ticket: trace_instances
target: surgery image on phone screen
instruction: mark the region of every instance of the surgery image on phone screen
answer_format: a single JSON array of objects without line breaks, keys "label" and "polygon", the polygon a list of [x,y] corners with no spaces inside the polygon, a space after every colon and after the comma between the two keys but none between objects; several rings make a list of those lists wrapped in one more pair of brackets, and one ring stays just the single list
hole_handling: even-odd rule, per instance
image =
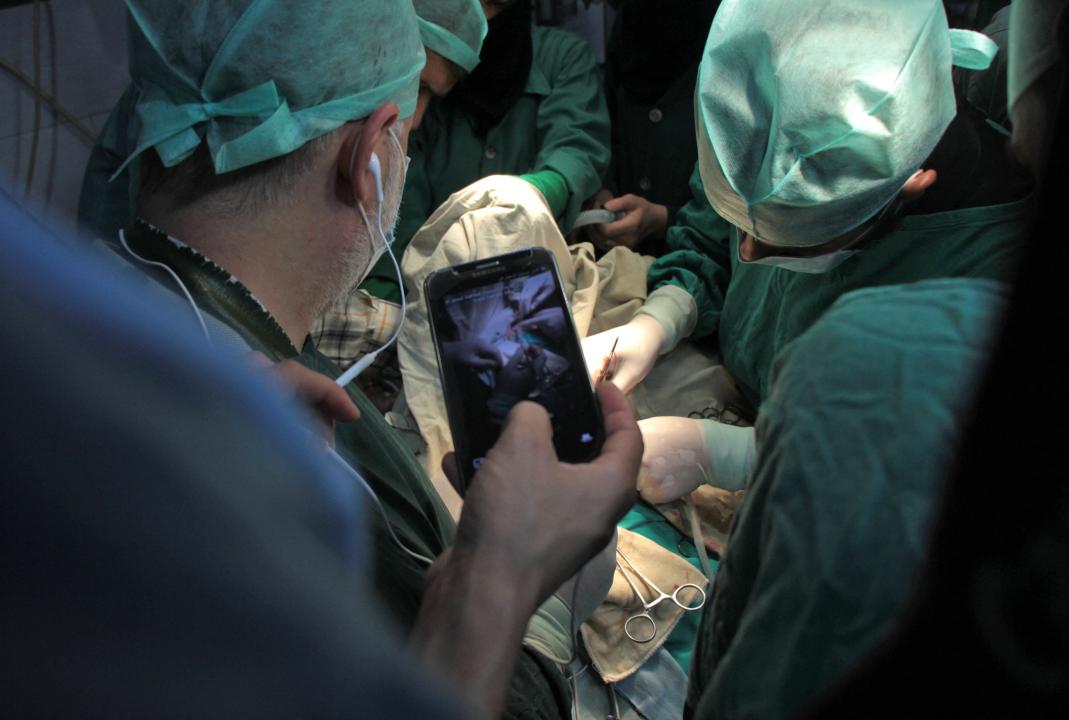
[{"label": "surgery image on phone screen", "polygon": [[501,432],[503,422],[512,407],[521,400],[535,401],[547,410],[553,423],[555,445],[560,459],[575,461],[589,458],[595,451],[600,429],[600,415],[595,406],[577,337],[552,271],[542,268],[501,276],[489,284],[458,288],[443,296],[439,314],[440,350],[446,382],[452,382],[460,402],[458,423],[464,432],[463,444],[456,441],[464,462],[471,463],[466,474],[476,471]]}]

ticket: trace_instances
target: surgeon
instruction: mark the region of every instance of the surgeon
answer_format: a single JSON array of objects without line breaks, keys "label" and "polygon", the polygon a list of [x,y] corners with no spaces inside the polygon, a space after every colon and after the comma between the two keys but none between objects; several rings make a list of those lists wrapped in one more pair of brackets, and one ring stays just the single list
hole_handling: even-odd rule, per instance
[{"label": "surgeon", "polygon": [[[1024,236],[1030,204],[1030,180],[1006,153],[1005,137],[989,126],[979,112],[956,103],[951,76],[952,66],[986,67],[996,46],[980,34],[948,30],[942,4],[931,0],[855,4],[832,0],[803,4],[766,0],[744,6],[736,0],[723,3],[714,20],[699,73],[696,116],[701,187],[711,207],[733,226],[728,234],[701,228],[680,238],[680,249],[654,262],[649,274],[650,296],[629,325],[585,340],[588,359],[603,357],[615,342],[619,368],[613,381],[626,391],[642,380],[658,358],[684,338],[716,335],[723,362],[745,399],[756,408],[768,396],[773,358],[846,292],[854,289],[944,277],[1006,278],[1012,271]],[[716,486],[735,492],[743,487],[753,456],[753,431],[714,421],[679,418],[651,418],[644,422],[649,499],[659,502],[657,485],[701,483],[708,476]],[[703,410],[680,405],[678,415]]]},{"label": "surgeon", "polygon": [[[1068,253],[1059,230],[1065,219],[1064,193],[1054,174],[1069,157],[1069,143],[1062,129],[1069,112],[1066,69],[1069,58],[1069,3],[1064,0],[1017,0],[1010,6],[1008,88],[1015,154],[1032,169],[1040,183],[1039,221],[1033,229],[995,356],[989,364],[955,468],[947,484],[925,564],[908,612],[899,627],[812,710],[811,717],[900,717],[915,712],[914,696],[925,697],[926,712],[964,717],[1060,717],[1069,705],[1069,492],[1062,474],[1049,472],[1063,463],[1064,422],[1006,423],[1007,414],[1040,418],[1049,406],[1063,406],[1069,396],[1063,357],[1048,351],[1051,327],[1069,327],[1069,294],[1062,277]],[[1015,488],[1012,510],[998,526],[997,544],[975,542],[991,528],[990,507],[1000,508],[1011,483]]]},{"label": "surgeon", "polygon": [[[206,338],[223,352],[258,352],[274,363],[292,359],[335,380],[341,371],[311,346],[308,333],[323,311],[362,279],[378,254],[386,251],[404,183],[407,119],[416,111],[419,79],[425,60],[414,11],[405,3],[377,0],[289,3],[254,0],[172,3],[161,0],[128,0],[130,73],[137,92],[138,135],[129,162],[141,163],[137,218],[112,241],[114,251],[149,284],[196,318]],[[546,412],[522,402],[509,416],[500,443],[492,450],[469,491],[485,497],[455,525],[414,457],[364,395],[348,386],[361,418],[335,427],[336,460],[360,488],[365,483],[383,514],[374,520],[374,593],[423,658],[443,669],[479,717],[562,717],[568,714],[570,693],[561,666],[535,651],[520,648],[530,618],[542,602],[611,538],[614,525],[632,500],[641,442],[623,397],[602,390],[608,437],[600,459],[583,466],[562,465],[555,459]],[[500,475],[523,467],[529,475],[505,494]]]},{"label": "surgeon", "polygon": [[[1043,312],[1051,327],[1063,325],[1067,306],[1057,276],[1065,252],[1035,225],[1000,348],[992,348],[1010,292],[1005,282],[976,278],[939,279],[848,292],[777,358],[758,424],[758,455],[703,624],[692,672],[689,717],[899,717],[915,715],[920,701],[928,714],[968,717],[1061,717],[1069,697],[1069,525],[1069,497],[1061,477],[1052,474],[1060,428],[1006,423],[1006,410],[1027,418],[1066,396],[1061,364],[1043,352],[1044,333],[1032,330],[1035,312]],[[1052,122],[1064,81],[1067,2],[1016,0],[1011,12],[1009,91],[1016,153],[1039,179],[1056,133]],[[984,369],[992,370],[983,402],[977,406],[977,381]],[[806,713],[825,689],[842,679],[840,690]],[[1049,186],[1043,196],[1050,212],[1058,198]]]},{"label": "surgeon", "polygon": [[[135,109],[138,99],[137,87],[130,85],[120,98],[104,126],[91,155],[83,179],[78,212],[79,230],[86,235],[99,238],[111,238],[133,218],[140,184],[138,162],[126,163],[122,173],[115,173],[134,149],[138,131]],[[412,126],[418,127],[431,98],[447,94],[459,79],[475,67],[486,30],[486,20],[477,0],[412,0],[419,19],[420,32],[426,55],[426,63],[420,73],[419,92],[416,111],[411,118]]]},{"label": "surgeon", "polygon": [[[483,0],[482,5],[490,27],[481,54],[482,64],[447,97],[433,102],[412,140],[412,163],[406,185],[394,248],[399,257],[420,226],[452,193],[488,175],[517,174],[539,189],[560,226],[567,231],[584,201],[596,192],[609,161],[609,119],[604,95],[592,50],[582,39],[561,29],[531,26],[532,0]],[[365,288],[387,300],[397,301],[400,292],[375,283],[379,280],[394,283],[392,268],[380,263]]]},{"label": "surgeon", "polygon": [[[421,73],[419,94],[415,113],[411,116],[411,129],[418,129],[432,100],[446,97],[461,80],[475,70],[480,60],[479,54],[487,33],[486,16],[478,0],[414,0],[413,4],[420,21],[420,33],[428,60]],[[363,355],[381,346],[400,322],[402,312],[395,267],[390,258],[384,256],[373,268],[360,289],[355,288],[325,312],[313,329],[312,338],[318,350],[345,369]],[[394,253],[399,262],[404,247],[395,244]]]},{"label": "surgeon", "polygon": [[612,157],[603,188],[597,193],[593,205],[621,215],[610,223],[591,225],[586,236],[604,250],[620,244],[656,257],[664,253],[665,230],[676,223],[678,211],[689,199],[688,179],[698,157],[693,134],[694,88],[704,45],[718,3],[705,0],[678,0],[669,4],[650,0],[610,0],[616,12],[606,49],[605,84],[612,128]]}]

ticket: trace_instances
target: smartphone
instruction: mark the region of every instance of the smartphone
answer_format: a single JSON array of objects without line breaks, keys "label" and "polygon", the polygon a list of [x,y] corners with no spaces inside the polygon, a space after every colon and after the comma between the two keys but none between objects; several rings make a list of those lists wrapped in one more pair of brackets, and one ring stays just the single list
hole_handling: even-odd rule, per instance
[{"label": "smartphone", "polygon": [[559,460],[575,463],[589,461],[599,454],[604,437],[602,416],[553,255],[545,249],[533,247],[440,270],[426,277],[424,289],[457,462],[465,482],[469,482],[498,438],[509,409],[524,399],[543,405],[551,418],[554,444]]}]

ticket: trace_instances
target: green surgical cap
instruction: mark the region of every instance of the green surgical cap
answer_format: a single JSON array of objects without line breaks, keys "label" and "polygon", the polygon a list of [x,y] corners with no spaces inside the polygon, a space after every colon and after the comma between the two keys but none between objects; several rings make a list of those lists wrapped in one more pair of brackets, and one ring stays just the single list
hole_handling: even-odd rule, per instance
[{"label": "green surgical cap", "polygon": [[1014,0],[1010,6],[1010,32],[1008,66],[1008,106],[1011,111],[1022,94],[1047,71],[1061,60],[1056,36],[1059,16],[1066,8],[1066,0]]},{"label": "green surgical cap", "polygon": [[934,149],[956,112],[951,65],[986,69],[998,46],[979,33],[950,30],[940,0],[724,0],[714,19],[699,70],[695,107],[700,170],[706,194],[716,211],[739,228],[772,244],[788,247],[820,245],[859,226],[887,204]]},{"label": "green surgical cap", "polygon": [[470,73],[479,64],[479,56],[487,30],[485,15],[479,0],[412,0],[416,12],[419,17],[421,38],[425,47],[437,53]]},{"label": "green surgical cap", "polygon": [[141,95],[136,110],[141,126],[135,150],[127,162],[153,147],[167,168],[189,157],[202,141],[207,141],[216,172],[221,174],[287,154],[351,121],[362,119],[387,102],[396,102],[403,117],[414,113],[420,71],[426,62],[412,5],[394,0],[182,0],[127,0],[130,74]]}]

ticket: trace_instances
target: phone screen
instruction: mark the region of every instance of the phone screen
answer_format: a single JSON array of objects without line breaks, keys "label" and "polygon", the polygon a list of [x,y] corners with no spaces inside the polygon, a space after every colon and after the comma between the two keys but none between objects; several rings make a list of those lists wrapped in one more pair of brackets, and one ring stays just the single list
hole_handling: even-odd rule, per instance
[{"label": "phone screen", "polygon": [[550,414],[558,458],[575,463],[591,459],[599,451],[603,433],[601,416],[551,254],[532,250],[505,256],[496,270],[465,273],[464,266],[454,270],[447,289],[436,297],[428,293],[448,411],[458,459],[466,478],[474,474],[499,436],[507,414],[521,399],[539,403]]}]

